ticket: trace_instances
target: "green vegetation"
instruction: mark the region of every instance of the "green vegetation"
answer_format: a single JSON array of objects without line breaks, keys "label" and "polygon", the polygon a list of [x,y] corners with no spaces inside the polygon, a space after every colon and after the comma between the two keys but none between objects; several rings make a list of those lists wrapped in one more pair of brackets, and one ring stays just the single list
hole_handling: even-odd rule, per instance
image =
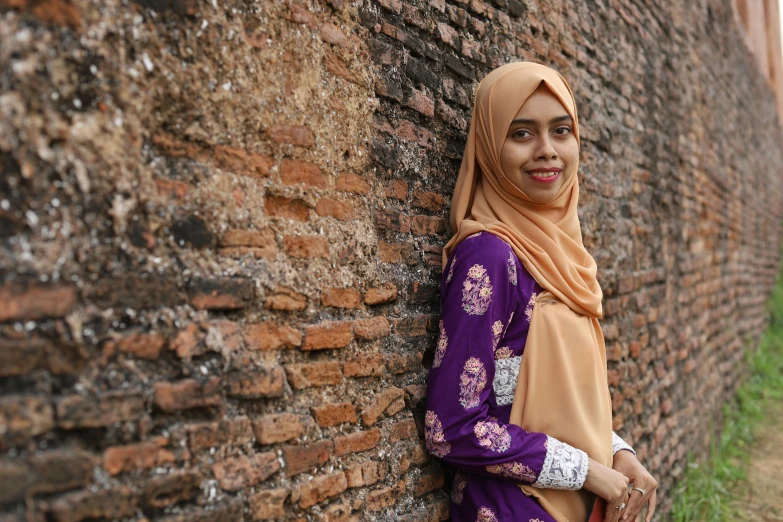
[{"label": "green vegetation", "polygon": [[675,500],[670,519],[676,522],[720,522],[738,519],[730,503],[733,498],[732,489],[745,479],[744,469],[749,457],[748,448],[753,440],[754,428],[764,417],[765,408],[769,401],[783,401],[783,277],[779,277],[770,303],[771,323],[756,350],[747,352],[747,359],[752,374],[740,389],[735,403],[724,408],[724,426],[720,439],[712,442],[710,457],[704,462],[696,463],[689,454],[686,479],[674,491]]}]

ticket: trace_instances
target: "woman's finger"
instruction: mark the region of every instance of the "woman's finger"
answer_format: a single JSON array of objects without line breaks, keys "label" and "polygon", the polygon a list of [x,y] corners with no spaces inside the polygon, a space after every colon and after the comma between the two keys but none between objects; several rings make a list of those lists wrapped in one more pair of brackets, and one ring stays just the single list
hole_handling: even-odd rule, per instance
[{"label": "woman's finger", "polygon": [[633,490],[629,497],[628,504],[624,510],[622,510],[622,520],[635,520],[636,516],[640,511],[644,504],[644,497],[639,491]]},{"label": "woman's finger", "polygon": [[618,512],[617,507],[620,501],[616,500],[611,502],[607,501],[605,510],[606,509],[605,513],[604,522],[618,522]]},{"label": "woman's finger", "polygon": [[657,499],[657,490],[654,490],[651,495],[649,500],[648,507],[647,516],[646,514],[645,522],[650,522],[652,518],[655,511]]}]

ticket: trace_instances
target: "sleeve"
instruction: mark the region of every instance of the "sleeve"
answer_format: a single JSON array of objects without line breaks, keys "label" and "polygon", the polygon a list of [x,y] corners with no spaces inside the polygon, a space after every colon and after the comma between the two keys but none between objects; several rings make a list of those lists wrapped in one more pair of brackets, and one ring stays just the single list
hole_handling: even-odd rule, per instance
[{"label": "sleeve", "polygon": [[612,434],[612,438],[613,454],[615,454],[621,450],[627,450],[631,452],[636,455],[635,450],[613,431]]},{"label": "sleeve", "polygon": [[[463,471],[540,487],[560,489],[581,489],[587,474],[587,454],[543,433],[528,432],[518,426],[504,423],[489,414],[490,405],[497,404],[492,384],[495,377],[495,359],[494,352],[522,296],[516,291],[518,262],[506,244],[499,241],[478,241],[465,240],[456,250],[441,288],[441,302],[440,333],[431,370],[428,378],[427,409],[425,416],[425,442],[429,452]],[[497,248],[497,242],[504,248]]]}]

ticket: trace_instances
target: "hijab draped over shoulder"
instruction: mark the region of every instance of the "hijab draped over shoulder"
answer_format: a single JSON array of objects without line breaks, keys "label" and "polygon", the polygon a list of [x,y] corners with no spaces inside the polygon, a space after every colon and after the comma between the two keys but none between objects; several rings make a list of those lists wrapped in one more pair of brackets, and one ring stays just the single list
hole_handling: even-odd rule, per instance
[{"label": "hijab draped over shoulder", "polygon": [[[520,369],[510,422],[530,431],[541,432],[586,452],[591,458],[610,467],[612,463],[612,421],[606,369],[605,345],[598,318],[602,317],[602,292],[596,277],[596,263],[583,244],[577,209],[579,186],[576,169],[551,202],[534,201],[507,177],[501,168],[500,155],[510,125],[520,108],[542,83],[557,97],[573,121],[573,132],[579,141],[576,105],[570,86],[560,74],[545,66],[530,62],[518,62],[499,67],[486,76],[477,89],[468,137],[452,201],[450,223],[453,236],[443,250],[443,268],[459,242],[475,232],[487,231],[498,236],[510,245],[526,269],[545,290],[537,297]],[[595,497],[585,491],[557,490],[558,477],[544,477],[552,488],[521,487],[526,494],[536,497],[547,511],[559,522],[584,522]],[[555,473],[587,474],[587,462],[583,468],[560,469]]]}]

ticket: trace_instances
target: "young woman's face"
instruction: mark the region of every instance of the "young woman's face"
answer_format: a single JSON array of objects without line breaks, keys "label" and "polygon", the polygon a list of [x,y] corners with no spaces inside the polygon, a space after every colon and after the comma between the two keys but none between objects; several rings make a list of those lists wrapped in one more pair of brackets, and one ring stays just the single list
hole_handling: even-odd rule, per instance
[{"label": "young woman's face", "polygon": [[500,160],[503,171],[510,180],[534,201],[541,202],[553,201],[560,188],[574,175],[579,154],[579,145],[573,131],[573,121],[557,97],[542,84],[526,101],[516,115],[509,128],[501,152]]}]

